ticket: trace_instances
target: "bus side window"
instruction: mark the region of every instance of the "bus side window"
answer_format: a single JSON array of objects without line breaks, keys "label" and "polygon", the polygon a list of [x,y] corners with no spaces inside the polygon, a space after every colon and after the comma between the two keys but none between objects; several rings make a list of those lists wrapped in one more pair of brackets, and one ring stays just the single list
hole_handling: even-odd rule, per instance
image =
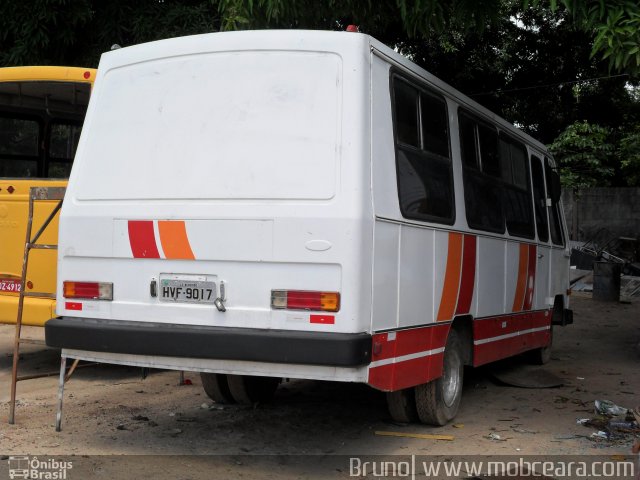
[{"label": "bus side window", "polygon": [[560,246],[564,246],[564,240],[559,209],[559,195],[554,194],[554,190],[559,189],[553,185],[554,182],[559,185],[558,175],[551,166],[548,158],[545,158],[545,171],[546,187],[551,204],[548,208],[550,225],[550,230],[552,243]]},{"label": "bus side window", "polygon": [[38,121],[30,119],[18,118],[7,116],[0,116],[0,157],[2,160],[0,163],[0,177],[10,177],[21,178],[36,177],[38,168],[39,152],[40,125]]},{"label": "bus side window", "polygon": [[546,197],[544,183],[544,176],[542,166],[541,159],[533,155],[531,157],[531,164],[535,212],[537,233],[539,241],[543,242],[547,242],[549,238],[547,214],[546,209]]},{"label": "bus side window", "polygon": [[394,85],[395,113],[397,142],[419,148],[418,109],[418,90],[402,81],[397,81]]},{"label": "bus side window", "polygon": [[462,164],[466,167],[478,170],[479,169],[478,156],[478,147],[476,143],[475,123],[468,116],[460,114],[459,117],[459,124],[460,140]]},{"label": "bus side window", "polygon": [[452,166],[450,157],[447,103],[438,96],[407,82],[394,74],[392,78],[393,108],[395,129],[397,181],[401,214],[406,218],[440,223],[453,224],[455,215],[454,203]]},{"label": "bus side window", "polygon": [[498,161],[498,141],[497,130],[480,123],[460,109],[458,114],[463,170],[463,175],[465,206],[467,222],[470,228],[497,233],[504,233],[504,217],[500,192],[500,173]]},{"label": "bus side window", "polygon": [[506,225],[508,233],[513,236],[529,238],[534,238],[535,234],[529,175],[528,160],[524,145],[512,138],[500,135],[500,162],[503,184],[502,189],[503,193]]},{"label": "bus side window", "polygon": [[498,139],[496,130],[483,124],[478,124],[478,133],[480,149],[481,164],[481,168],[484,173],[488,175],[500,178],[500,168],[498,146]]}]

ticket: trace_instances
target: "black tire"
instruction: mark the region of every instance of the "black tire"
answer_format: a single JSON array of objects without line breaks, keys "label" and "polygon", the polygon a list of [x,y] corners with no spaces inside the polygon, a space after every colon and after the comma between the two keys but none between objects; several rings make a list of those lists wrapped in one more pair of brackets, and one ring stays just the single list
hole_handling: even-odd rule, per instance
[{"label": "black tire", "polygon": [[404,423],[409,423],[419,421],[415,400],[415,393],[413,387],[405,389],[387,393],[386,396],[389,413],[394,421]]},{"label": "black tire", "polygon": [[236,403],[230,391],[227,379],[227,375],[221,374],[201,372],[200,376],[205,393],[215,402],[219,404],[231,404]]},{"label": "black tire", "polygon": [[551,338],[549,343],[547,346],[534,349],[526,353],[529,362],[535,365],[544,365],[548,363],[551,358],[553,338],[553,328],[551,328],[550,333]]},{"label": "black tire", "polygon": [[237,375],[228,375],[227,378],[229,389],[234,400],[239,404],[250,405],[257,403],[267,403],[272,401],[276,390],[281,381],[281,378]]},{"label": "black tire", "polygon": [[415,397],[418,416],[422,423],[437,426],[445,425],[456,416],[460,405],[463,381],[463,357],[459,338],[457,332],[452,329],[449,334],[445,348],[443,364],[443,375],[439,378],[430,382],[415,387]]}]

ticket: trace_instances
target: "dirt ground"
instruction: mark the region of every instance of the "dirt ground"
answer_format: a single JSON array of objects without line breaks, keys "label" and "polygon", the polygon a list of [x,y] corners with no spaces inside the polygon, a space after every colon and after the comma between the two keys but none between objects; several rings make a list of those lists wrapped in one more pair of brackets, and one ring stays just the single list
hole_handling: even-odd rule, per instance
[{"label": "dirt ground", "polygon": [[[578,425],[575,420],[592,416],[595,399],[608,399],[624,407],[640,406],[640,357],[637,346],[640,341],[640,303],[618,304],[594,302],[588,294],[573,294],[574,325],[554,329],[554,355],[545,369],[565,380],[563,387],[544,389],[524,389],[499,384],[491,378],[491,366],[466,371],[462,405],[456,421],[441,428],[393,423],[387,412],[384,394],[361,385],[293,380],[280,386],[273,404],[247,407],[215,405],[203,392],[198,374],[185,373],[191,385],[178,386],[179,372],[153,371],[143,380],[140,369],[109,365],[89,366],[78,370],[66,386],[62,433],[54,430],[57,388],[57,377],[19,382],[16,425],[7,424],[13,326],[0,326],[0,455],[72,455],[85,461],[67,478],[114,478],[113,471],[141,478],[294,478],[349,477],[339,465],[345,455],[540,455],[629,454],[631,439],[615,442],[591,440],[590,436],[596,429]],[[28,345],[23,347],[22,374],[58,370],[59,352]],[[453,435],[453,441],[381,436],[380,431]],[[27,336],[43,335],[41,328],[26,329]],[[136,455],[126,459],[104,455]]]}]

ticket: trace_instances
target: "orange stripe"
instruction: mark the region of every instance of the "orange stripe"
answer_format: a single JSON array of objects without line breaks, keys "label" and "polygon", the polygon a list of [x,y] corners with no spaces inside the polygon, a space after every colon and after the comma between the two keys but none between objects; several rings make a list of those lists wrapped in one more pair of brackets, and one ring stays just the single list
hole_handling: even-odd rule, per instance
[{"label": "orange stripe", "polygon": [[452,320],[457,301],[461,272],[463,235],[456,233],[449,233],[446,269],[441,299],[436,321],[441,321]]},{"label": "orange stripe", "polygon": [[528,244],[519,244],[519,260],[517,284],[512,307],[512,312],[517,312],[522,310],[525,294],[525,289],[527,277],[528,263]]},{"label": "orange stripe", "polygon": [[190,246],[186,231],[186,226],[184,221],[158,221],[158,227],[161,243],[165,258],[170,259],[193,259],[195,258]]}]

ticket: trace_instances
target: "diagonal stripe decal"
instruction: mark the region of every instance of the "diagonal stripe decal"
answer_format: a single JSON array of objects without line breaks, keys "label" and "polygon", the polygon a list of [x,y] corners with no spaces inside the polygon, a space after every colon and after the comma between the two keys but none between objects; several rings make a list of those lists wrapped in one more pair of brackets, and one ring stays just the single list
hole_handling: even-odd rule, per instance
[{"label": "diagonal stripe decal", "polygon": [[462,257],[463,235],[458,233],[448,233],[448,246],[446,268],[444,281],[440,304],[436,320],[439,321],[446,321],[452,319],[456,306],[460,282]]},{"label": "diagonal stripe decal", "polygon": [[474,292],[476,259],[476,236],[472,235],[464,235],[462,269],[459,292],[458,297],[458,301],[455,313],[456,315],[469,313]]},{"label": "diagonal stripe decal", "polygon": [[158,228],[160,235],[161,245],[166,259],[195,259],[189,242],[186,230],[186,226],[184,221],[158,221]]},{"label": "diagonal stripe decal", "polygon": [[185,221],[173,221],[163,220],[159,221],[147,220],[131,220],[127,222],[129,241],[133,258],[176,259],[195,259],[187,234]]},{"label": "diagonal stripe decal", "polygon": [[526,283],[526,291],[524,301],[523,310],[529,310],[532,308],[534,295],[535,281],[536,270],[537,260],[537,245],[529,245],[528,267],[528,271]]},{"label": "diagonal stripe decal", "polygon": [[154,232],[153,221],[148,221],[128,221],[128,232],[131,249],[134,258],[160,258],[159,252],[157,246]]},{"label": "diagonal stripe decal", "polygon": [[524,302],[525,291],[525,287],[527,279],[529,251],[527,244],[519,244],[519,253],[518,272],[516,288],[513,301],[512,312],[517,312],[522,311]]}]

